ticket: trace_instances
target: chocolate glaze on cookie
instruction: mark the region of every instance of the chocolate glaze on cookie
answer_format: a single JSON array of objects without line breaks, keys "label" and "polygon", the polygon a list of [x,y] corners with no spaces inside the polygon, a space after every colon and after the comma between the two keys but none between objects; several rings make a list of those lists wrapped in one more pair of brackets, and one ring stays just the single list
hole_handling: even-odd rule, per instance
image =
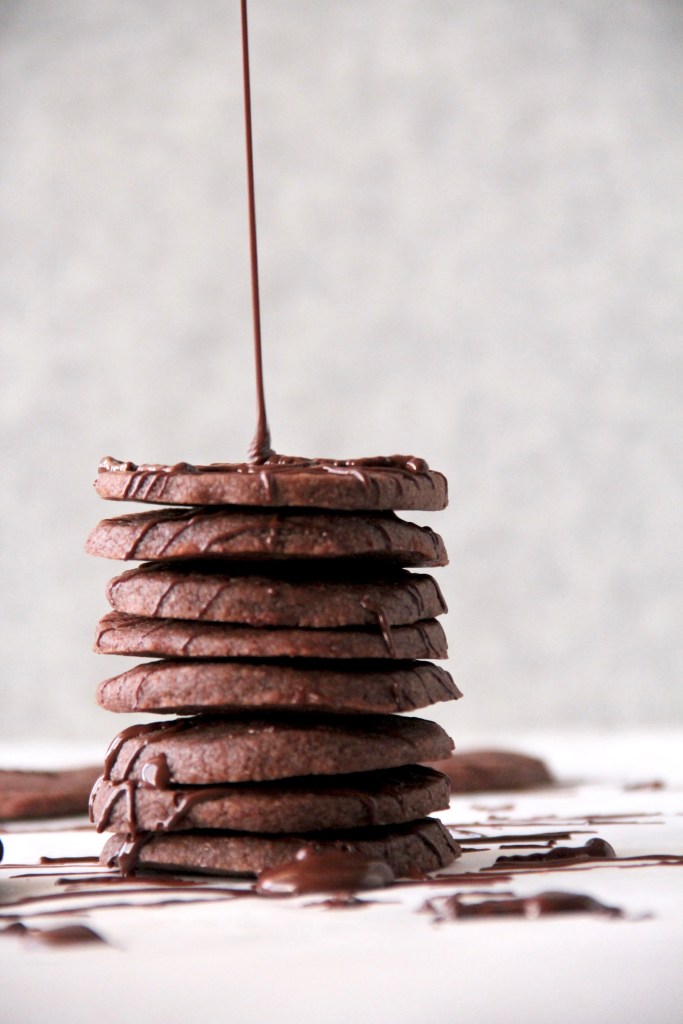
[{"label": "chocolate glaze on cookie", "polygon": [[334,849],[315,849],[311,847],[302,847],[293,860],[265,870],[259,874],[255,887],[259,895],[288,896],[318,893],[350,894],[360,891],[390,885],[394,880],[394,873],[384,860],[374,860],[359,853]]},{"label": "chocolate glaze on cookie", "polygon": [[424,459],[399,455],[344,460],[299,458],[270,454],[265,460],[235,464],[219,463],[197,466],[183,462],[173,465],[145,464],[139,465],[106,457],[100,462],[94,488],[102,498],[172,505],[229,505],[271,507],[300,507],[355,510],[441,510],[447,506],[447,487],[444,475],[430,470]]}]

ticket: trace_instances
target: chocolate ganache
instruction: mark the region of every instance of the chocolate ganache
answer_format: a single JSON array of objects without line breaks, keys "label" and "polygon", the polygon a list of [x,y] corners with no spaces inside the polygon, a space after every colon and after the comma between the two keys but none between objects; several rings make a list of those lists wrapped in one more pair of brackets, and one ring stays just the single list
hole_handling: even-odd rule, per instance
[{"label": "chocolate ganache", "polygon": [[394,881],[394,875],[390,867],[383,861],[370,858],[358,853],[338,850],[319,850],[309,847],[303,847],[293,860],[261,872],[255,885],[256,892],[261,895],[302,895],[310,893],[354,893],[361,890],[377,888],[389,885]]},{"label": "chocolate ganache", "polygon": [[380,456],[352,459],[316,459],[272,454],[261,462],[192,464],[181,462],[173,465],[141,464],[105,457],[100,462],[94,488],[102,498],[151,503],[204,505],[220,504],[304,507],[355,510],[442,510],[448,502],[446,478],[441,474],[431,470],[425,460],[409,455]]}]

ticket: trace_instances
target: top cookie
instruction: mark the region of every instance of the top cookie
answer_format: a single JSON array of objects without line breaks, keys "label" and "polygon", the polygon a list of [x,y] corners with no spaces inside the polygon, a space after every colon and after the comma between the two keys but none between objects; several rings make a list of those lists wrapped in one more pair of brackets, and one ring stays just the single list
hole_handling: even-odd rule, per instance
[{"label": "top cookie", "polygon": [[303,507],[346,510],[412,510],[437,511],[447,506],[447,481],[441,473],[431,471],[425,461],[416,457],[395,455],[349,460],[307,459],[273,455],[264,463],[215,464],[195,466],[183,462],[170,466],[123,462],[107,456],[101,460],[95,482],[96,491],[102,498],[170,505],[233,505],[271,507]]}]

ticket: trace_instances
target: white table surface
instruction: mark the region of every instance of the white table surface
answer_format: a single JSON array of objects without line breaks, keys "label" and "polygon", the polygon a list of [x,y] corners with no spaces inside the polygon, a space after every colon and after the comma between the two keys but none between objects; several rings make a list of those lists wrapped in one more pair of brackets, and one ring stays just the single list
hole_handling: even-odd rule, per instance
[{"label": "white table surface", "polygon": [[[261,1024],[266,1021],[335,1024],[455,1024],[464,1019],[470,1024],[679,1024],[683,1018],[683,866],[640,862],[636,866],[602,865],[519,875],[496,886],[522,896],[550,889],[583,892],[626,910],[626,918],[615,920],[588,915],[434,923],[430,914],[417,912],[426,899],[454,888],[407,887],[367,894],[380,902],[358,909],[332,911],[309,905],[318,898],[244,899],[227,902],[93,910],[78,916],[106,938],[110,944],[47,949],[7,935],[0,940],[0,1021],[10,1024],[82,1024],[228,1021],[232,1024]],[[520,794],[490,793],[457,798],[442,818],[449,823],[485,822],[489,814],[509,819],[481,831],[526,832],[589,828],[613,844],[619,856],[683,852],[683,732],[610,736],[552,735],[516,737],[505,746],[544,756],[561,781],[559,787]],[[39,856],[76,856],[96,853],[104,840],[92,832],[38,825],[2,832],[6,855],[0,870],[0,915],[8,916],[8,900],[29,890],[43,892],[55,881],[11,878],[22,871],[11,863],[36,863]],[[0,746],[0,764],[19,766],[88,760],[91,750]],[[453,870],[470,872],[491,864],[499,852],[496,845],[465,854]],[[626,820],[564,826],[564,820],[595,815],[636,815]],[[26,917],[28,924],[58,924],[60,917]],[[664,781],[664,788],[627,788],[656,780]],[[565,845],[578,845],[591,836],[579,832]]]}]

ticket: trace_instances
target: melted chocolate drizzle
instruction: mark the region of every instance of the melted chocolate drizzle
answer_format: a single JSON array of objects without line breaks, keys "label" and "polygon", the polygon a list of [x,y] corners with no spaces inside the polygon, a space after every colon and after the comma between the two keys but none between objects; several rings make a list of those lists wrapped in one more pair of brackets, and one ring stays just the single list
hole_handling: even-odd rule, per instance
[{"label": "melted chocolate drizzle", "polygon": [[319,892],[352,894],[360,890],[377,888],[389,885],[395,880],[391,869],[384,861],[374,860],[356,852],[337,850],[317,850],[312,847],[303,847],[292,861],[261,871],[254,889],[260,895],[300,895]]},{"label": "melted chocolate drizzle", "polygon": [[624,917],[623,911],[619,908],[606,905],[588,895],[571,892],[547,891],[534,896],[491,899],[472,902],[456,894],[436,898],[425,903],[423,909],[432,912],[437,921],[454,920],[489,917],[512,916],[532,919],[553,914],[578,913],[591,913],[614,918]]},{"label": "melted chocolate drizzle", "polygon": [[[373,501],[377,501],[380,494],[379,476],[390,482],[397,497],[404,493],[404,487],[419,487],[427,483],[433,491],[436,487],[436,480],[425,460],[409,455],[393,455],[341,460],[279,455],[271,452],[258,462],[232,463],[217,463],[196,465],[180,462],[170,466],[156,463],[138,464],[106,456],[99,462],[98,473],[124,473],[130,475],[120,496],[124,500],[148,500],[162,501],[169,481],[176,476],[199,474],[232,474],[257,476],[263,490],[263,502],[268,505],[278,505],[278,480],[289,474],[335,475],[354,478],[362,489],[369,494]],[[252,446],[252,451],[259,442],[258,430]]]},{"label": "melted chocolate drizzle", "polygon": [[597,837],[587,841],[582,847],[557,847],[545,852],[538,852],[526,855],[506,855],[496,858],[496,864],[507,865],[515,863],[524,863],[539,862],[548,863],[548,866],[562,866],[568,862],[583,862],[598,859],[616,859],[615,849],[603,839]]},{"label": "melted chocolate drizzle", "polygon": [[251,281],[255,363],[258,412],[257,430],[249,450],[250,460],[256,464],[260,464],[273,454],[270,442],[270,434],[266,414],[263,375],[257,242],[253,154],[251,100],[248,34],[247,0],[241,0],[241,12],[243,79],[248,195]]},{"label": "melted chocolate drizzle", "polygon": [[391,629],[391,622],[386,612],[382,606],[368,597],[363,597],[360,602],[361,607],[375,616],[390,658],[396,658],[397,654]]}]

